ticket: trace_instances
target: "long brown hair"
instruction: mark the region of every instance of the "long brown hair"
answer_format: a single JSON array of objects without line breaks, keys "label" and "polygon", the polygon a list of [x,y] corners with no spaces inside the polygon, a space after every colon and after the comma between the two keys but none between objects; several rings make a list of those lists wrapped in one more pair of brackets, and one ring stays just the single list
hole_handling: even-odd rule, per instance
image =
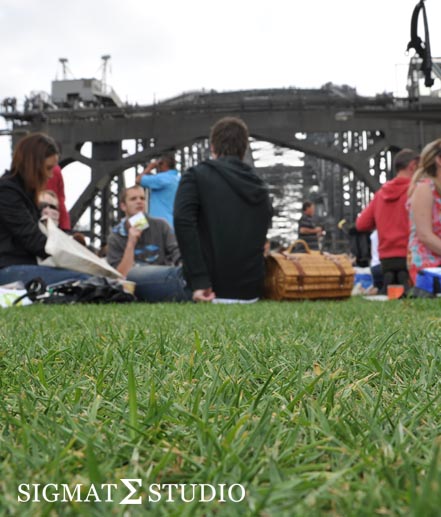
[{"label": "long brown hair", "polygon": [[441,196],[441,184],[437,177],[437,170],[436,157],[441,155],[441,138],[440,138],[431,142],[425,146],[421,154],[417,170],[415,172],[412,178],[409,190],[409,197],[412,195],[418,182],[422,179],[429,177],[433,178],[436,189]]},{"label": "long brown hair", "polygon": [[24,184],[26,191],[34,193],[36,202],[40,191],[44,188],[47,179],[44,166],[46,158],[59,154],[58,148],[54,140],[50,137],[42,133],[33,133],[21,139],[16,146],[13,155],[11,167],[11,173],[20,177]]}]

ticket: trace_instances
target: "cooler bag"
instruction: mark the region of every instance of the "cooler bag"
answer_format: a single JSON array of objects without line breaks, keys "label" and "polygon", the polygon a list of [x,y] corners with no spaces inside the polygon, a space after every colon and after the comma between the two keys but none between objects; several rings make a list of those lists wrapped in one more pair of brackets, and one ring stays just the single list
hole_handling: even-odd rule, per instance
[{"label": "cooler bag", "polygon": [[[296,241],[285,252],[269,254],[266,258],[265,293],[265,297],[274,300],[330,299],[347,298],[351,296],[354,280],[354,270],[348,257],[344,255],[336,255],[311,251],[305,241]],[[306,253],[292,253],[293,247],[301,242],[305,248]]]},{"label": "cooler bag", "polygon": [[429,268],[426,268],[418,272],[416,282],[416,287],[422,289],[431,293],[435,295],[441,293],[441,267],[433,267]]}]

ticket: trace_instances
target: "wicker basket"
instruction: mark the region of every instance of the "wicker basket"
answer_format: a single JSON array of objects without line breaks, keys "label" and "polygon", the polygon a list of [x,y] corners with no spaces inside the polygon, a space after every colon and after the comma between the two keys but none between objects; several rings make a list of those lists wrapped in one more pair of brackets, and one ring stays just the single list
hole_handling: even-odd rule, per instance
[{"label": "wicker basket", "polygon": [[[354,279],[354,270],[349,259],[344,255],[321,254],[320,252],[311,251],[305,241],[297,241],[291,245],[287,251],[280,253],[271,253],[266,259],[265,293],[265,297],[274,300],[328,299],[349,298],[352,291]],[[292,248],[300,242],[304,245],[307,253],[291,253]]]}]

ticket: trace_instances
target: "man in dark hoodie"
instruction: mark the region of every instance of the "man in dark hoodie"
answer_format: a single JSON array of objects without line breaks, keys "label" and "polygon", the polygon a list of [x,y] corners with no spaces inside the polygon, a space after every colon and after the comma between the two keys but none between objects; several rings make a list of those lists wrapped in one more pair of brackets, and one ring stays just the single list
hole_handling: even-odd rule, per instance
[{"label": "man in dark hoodie", "polygon": [[409,277],[407,269],[407,260],[409,233],[409,218],[406,206],[408,191],[411,179],[418,165],[419,157],[418,153],[410,149],[402,149],[395,157],[394,162],[395,178],[387,182],[378,190],[370,204],[359,215],[356,222],[356,229],[361,232],[371,231],[377,228],[379,240],[378,250],[384,279],[383,289],[387,291],[387,286],[391,284],[402,284],[407,289],[409,285]]},{"label": "man in dark hoodie", "polygon": [[210,141],[213,160],[204,161],[195,167],[191,167],[182,177],[175,200],[174,213],[175,232],[181,252],[184,266],[184,276],[192,292],[193,301],[231,300],[238,301],[251,301],[260,297],[263,291],[264,269],[263,249],[272,214],[272,210],[267,188],[251,167],[243,162],[248,145],[248,127],[239,118],[227,117],[218,121],[211,130]]}]

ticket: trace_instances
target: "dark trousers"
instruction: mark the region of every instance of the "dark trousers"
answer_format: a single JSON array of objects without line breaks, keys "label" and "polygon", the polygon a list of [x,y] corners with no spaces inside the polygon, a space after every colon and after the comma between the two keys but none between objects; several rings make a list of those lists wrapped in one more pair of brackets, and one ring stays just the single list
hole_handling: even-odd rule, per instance
[{"label": "dark trousers", "polygon": [[404,286],[406,292],[409,288],[409,274],[407,268],[407,259],[404,257],[397,257],[395,258],[391,258],[381,259],[381,265],[383,276],[383,292],[387,293],[387,286],[393,284],[399,284]]},{"label": "dark trousers", "polygon": [[370,268],[372,276],[373,282],[374,287],[378,289],[379,293],[383,288],[383,275],[382,271],[381,264],[379,264],[375,266]]}]

